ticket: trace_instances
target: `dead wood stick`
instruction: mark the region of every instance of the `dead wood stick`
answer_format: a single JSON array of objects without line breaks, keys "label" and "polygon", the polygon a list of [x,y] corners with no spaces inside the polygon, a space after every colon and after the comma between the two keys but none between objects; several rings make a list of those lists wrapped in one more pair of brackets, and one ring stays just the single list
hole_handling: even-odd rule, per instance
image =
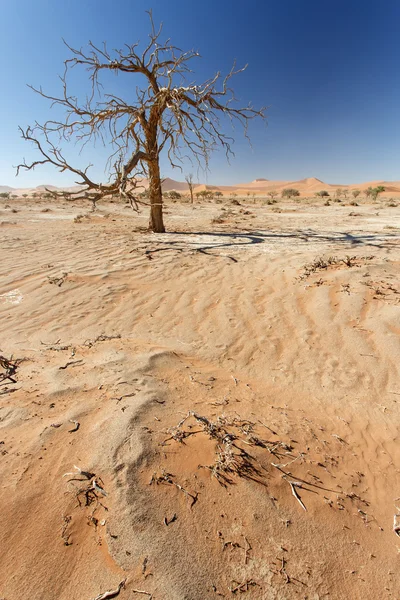
[{"label": "dead wood stick", "polygon": [[244,564],[247,565],[248,559],[248,553],[252,548],[249,542],[245,536],[243,536],[245,541],[247,545],[247,547],[243,550],[245,550],[244,557]]},{"label": "dead wood stick", "polygon": [[68,421],[75,424],[75,427],[73,429],[69,430],[70,433],[78,431],[80,427],[80,423],[78,421],[69,419],[71,420]]},{"label": "dead wood stick", "polygon": [[126,579],[125,579],[119,583],[118,587],[114,590],[108,591],[95,597],[93,600],[105,600],[107,599],[116,597],[120,593],[121,589],[125,587],[125,585]]},{"label": "dead wood stick", "polygon": [[79,360],[75,361],[71,361],[67,362],[64,366],[60,366],[59,369],[60,370],[66,369],[70,366],[72,366],[83,363],[83,360]]},{"label": "dead wood stick", "polygon": [[[298,477],[296,477],[297,480],[302,483],[310,486],[319,489],[337,494],[339,494],[344,493],[340,490],[336,490],[324,487],[302,479]],[[287,477],[293,477],[293,475],[289,472],[284,471],[280,466],[281,465],[274,463],[270,464],[281,472]]]},{"label": "dead wood stick", "polygon": [[277,435],[277,433],[267,425],[260,420],[258,420],[258,422],[271,432],[273,435]]},{"label": "dead wood stick", "polygon": [[396,535],[400,537],[400,526],[398,522],[398,518],[400,517],[400,514],[398,513],[394,515],[393,526],[393,530]]},{"label": "dead wood stick", "polygon": [[295,486],[301,487],[301,484],[300,484],[296,482],[290,482],[290,481],[286,479],[290,486],[292,491],[292,493],[299,503],[304,510],[307,511],[306,507],[302,501],[297,491]]},{"label": "dead wood stick", "polygon": [[285,578],[287,584],[288,584],[292,581],[286,571],[286,561],[284,557],[283,557],[279,560],[281,560],[281,568],[279,569],[279,573],[281,573]]},{"label": "dead wood stick", "polygon": [[132,591],[133,593],[142,594],[149,596],[149,600],[152,600],[153,596],[152,593],[140,590],[133,589]]}]

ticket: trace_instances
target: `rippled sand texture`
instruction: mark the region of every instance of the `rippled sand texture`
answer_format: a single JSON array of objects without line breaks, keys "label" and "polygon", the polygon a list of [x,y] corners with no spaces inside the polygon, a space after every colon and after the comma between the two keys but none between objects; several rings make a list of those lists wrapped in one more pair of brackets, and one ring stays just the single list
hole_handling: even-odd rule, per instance
[{"label": "rippled sand texture", "polygon": [[282,203],[275,207],[243,202],[241,206],[173,204],[167,207],[167,235],[147,234],[145,214],[137,216],[118,204],[105,204],[92,215],[80,206],[17,202],[12,210],[0,204],[0,355],[21,359],[14,380],[0,381],[0,444],[1,476],[0,507],[0,597],[9,600],[89,600],[118,589],[120,599],[191,600],[240,596],[251,599],[396,599],[400,594],[398,559],[400,539],[393,530],[394,515],[400,512],[399,442],[400,208],[381,205],[350,206]]}]

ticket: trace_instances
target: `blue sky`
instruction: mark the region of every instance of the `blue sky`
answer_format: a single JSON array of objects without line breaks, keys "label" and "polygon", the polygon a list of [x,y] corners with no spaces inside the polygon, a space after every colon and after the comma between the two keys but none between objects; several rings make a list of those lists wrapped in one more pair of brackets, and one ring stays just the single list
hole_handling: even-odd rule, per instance
[{"label": "blue sky", "polygon": [[[253,150],[237,131],[235,149],[236,158],[227,164],[221,151],[214,154],[208,175],[199,175],[203,181],[225,184],[249,181],[258,177],[292,180],[315,176],[329,183],[347,183],[371,180],[400,180],[400,48],[398,25],[400,21],[400,2],[396,0],[339,0],[329,2],[325,0],[204,0],[195,3],[181,0],[121,0],[117,3],[103,0],[24,0],[12,1],[0,0],[2,31],[0,38],[2,91],[0,95],[0,185],[26,187],[45,183],[59,185],[72,184],[73,178],[46,167],[16,177],[13,167],[25,156],[28,160],[35,157],[29,144],[20,139],[17,128],[45,119],[50,115],[48,103],[25,86],[28,82],[54,94],[59,90],[58,74],[62,73],[63,60],[69,56],[61,38],[73,46],[83,46],[90,40],[96,43],[107,41],[109,47],[121,47],[124,43],[145,40],[148,32],[147,9],[152,8],[155,22],[164,21],[164,34],[182,49],[198,49],[203,57],[193,64],[193,79],[200,82],[219,70],[228,71],[235,58],[239,65],[249,64],[247,71],[235,79],[236,96],[245,104],[250,100],[255,106],[268,105],[268,128],[255,124],[251,129]],[[69,148],[69,155],[80,167],[89,158],[95,165],[92,174],[104,182],[105,149],[97,148],[79,158],[75,148]],[[182,180],[183,176],[162,159],[162,175]],[[83,88],[84,80],[79,78],[78,83]]]}]

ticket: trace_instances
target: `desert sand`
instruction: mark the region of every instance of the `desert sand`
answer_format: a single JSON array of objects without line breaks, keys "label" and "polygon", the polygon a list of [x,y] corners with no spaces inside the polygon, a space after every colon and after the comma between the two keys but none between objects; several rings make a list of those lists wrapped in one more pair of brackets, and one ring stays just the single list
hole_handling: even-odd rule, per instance
[{"label": "desert sand", "polygon": [[399,440],[400,290],[400,208],[384,201],[324,205],[323,199],[269,206],[244,198],[237,204],[167,202],[165,220],[169,234],[148,234],[146,209],[137,215],[120,203],[102,203],[93,214],[85,204],[21,199],[0,201],[1,280],[0,285],[1,355],[15,363],[15,373],[3,365],[0,386],[0,431],[1,475],[0,508],[0,597],[5,600],[90,600],[115,597],[120,599],[189,600],[243,597],[251,599],[395,599],[400,597],[399,538],[394,530],[394,516],[400,512]]}]

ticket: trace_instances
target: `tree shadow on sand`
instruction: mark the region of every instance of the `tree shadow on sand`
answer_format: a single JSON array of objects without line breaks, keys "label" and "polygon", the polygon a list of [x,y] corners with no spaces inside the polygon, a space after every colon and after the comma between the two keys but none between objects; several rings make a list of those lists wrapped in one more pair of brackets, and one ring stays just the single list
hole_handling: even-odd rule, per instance
[{"label": "tree shadow on sand", "polygon": [[[238,249],[259,244],[267,244],[284,246],[286,241],[301,246],[305,246],[310,243],[318,243],[322,246],[332,244],[341,246],[345,249],[364,248],[374,248],[383,249],[389,252],[394,248],[399,247],[400,235],[396,233],[382,233],[352,234],[348,232],[318,232],[311,229],[301,229],[287,232],[249,231],[239,232],[170,232],[164,235],[162,239],[152,240],[152,245],[156,244],[156,248],[146,250],[146,255],[150,258],[155,253],[169,251],[183,252],[190,251],[217,256],[212,250],[229,249]],[[223,256],[237,263],[237,258],[224,254]]]}]

